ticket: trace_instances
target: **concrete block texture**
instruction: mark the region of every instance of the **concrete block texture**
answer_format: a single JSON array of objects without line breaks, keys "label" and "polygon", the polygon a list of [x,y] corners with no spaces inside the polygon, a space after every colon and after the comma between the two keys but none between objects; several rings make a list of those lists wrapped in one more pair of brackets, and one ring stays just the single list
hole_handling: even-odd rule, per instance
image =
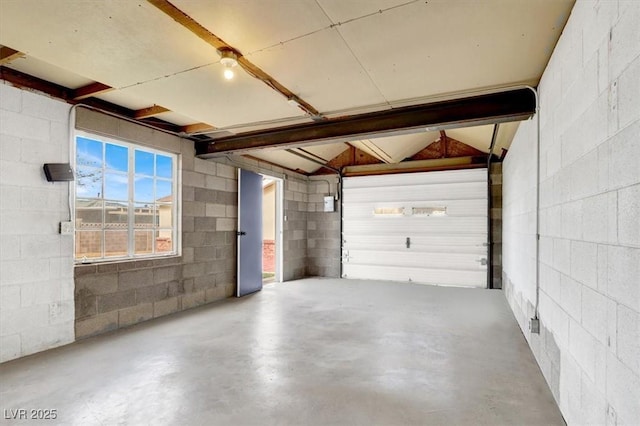
[{"label": "concrete block texture", "polygon": [[640,314],[636,311],[629,308],[623,305],[617,305],[617,357],[636,374],[640,377]]},{"label": "concrete block texture", "polygon": [[640,184],[619,190],[617,199],[619,208],[617,212],[617,234],[620,244],[633,247],[640,247]]},{"label": "concrete block texture", "polygon": [[171,314],[176,312],[179,310],[178,305],[179,299],[176,297],[171,297],[173,298],[166,299],[153,303],[153,316],[154,318],[163,316]]},{"label": "concrete block texture", "polygon": [[118,311],[113,311],[107,313],[80,320],[76,320],[75,325],[75,335],[76,339],[80,339],[115,330],[118,328]]},{"label": "concrete block texture", "polygon": [[58,234],[58,225],[61,220],[68,220],[67,202],[69,194],[69,185],[52,185],[47,182],[42,171],[42,163],[69,161],[68,118],[71,105],[36,93],[21,90],[2,82],[0,89],[0,189],[2,215],[0,215],[0,280],[2,303],[0,314],[0,361],[6,361],[72,342],[74,330],[73,321],[75,307],[73,301],[74,286],[73,279],[72,246],[69,237]]},{"label": "concrete block texture", "polygon": [[[503,165],[503,252],[505,295],[536,357],[568,424],[635,424],[640,416],[640,387],[638,334],[640,310],[640,210],[640,144],[638,138],[640,134],[640,33],[636,30],[640,15],[640,3],[632,1],[591,2],[578,0],[539,84],[541,135],[541,212],[536,211],[536,132],[528,122],[521,123]],[[540,295],[538,309],[543,330],[539,337],[528,332],[529,305],[535,305],[536,284],[534,279],[540,261]],[[540,260],[531,245],[536,239],[535,217],[540,214]]]},{"label": "concrete block texture", "polygon": [[125,327],[153,318],[153,303],[144,303],[146,304],[141,304],[131,307],[119,310],[118,313],[118,324],[119,328]]}]

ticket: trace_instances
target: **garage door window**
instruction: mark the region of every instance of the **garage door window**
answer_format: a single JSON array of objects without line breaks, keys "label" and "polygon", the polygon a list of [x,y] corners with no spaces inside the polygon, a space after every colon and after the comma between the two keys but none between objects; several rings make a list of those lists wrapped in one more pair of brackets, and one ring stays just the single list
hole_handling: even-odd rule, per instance
[{"label": "garage door window", "polygon": [[75,258],[77,262],[86,262],[172,255],[177,254],[177,216],[176,212],[177,186],[177,155],[119,141],[86,134],[76,136],[75,179]]},{"label": "garage door window", "polygon": [[446,216],[446,207],[412,207],[412,216]]},{"label": "garage door window", "polygon": [[382,208],[374,208],[374,213],[373,211],[374,216],[379,217],[392,217],[403,216],[404,214],[404,208],[402,207],[393,208],[391,207],[384,207]]}]

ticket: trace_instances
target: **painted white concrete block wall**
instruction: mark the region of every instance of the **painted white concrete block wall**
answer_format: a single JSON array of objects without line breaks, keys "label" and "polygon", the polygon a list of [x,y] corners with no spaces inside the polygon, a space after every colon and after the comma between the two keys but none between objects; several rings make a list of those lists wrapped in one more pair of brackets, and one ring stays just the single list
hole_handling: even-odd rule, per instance
[{"label": "painted white concrete block wall", "polygon": [[540,334],[530,334],[527,320],[534,315],[535,296],[536,172],[536,124],[533,120],[522,123],[504,163],[503,248],[505,293],[568,424],[637,424],[640,417],[640,30],[640,2],[632,0],[578,0],[539,85],[541,130],[540,197]]},{"label": "painted white concrete block wall", "polygon": [[69,183],[50,183],[46,181],[43,170],[43,163],[69,162],[69,135],[68,121],[70,106],[42,95],[18,89],[0,82],[0,324],[0,362],[9,360],[72,342],[74,338],[73,253],[73,237],[58,234],[59,221],[69,220]]}]

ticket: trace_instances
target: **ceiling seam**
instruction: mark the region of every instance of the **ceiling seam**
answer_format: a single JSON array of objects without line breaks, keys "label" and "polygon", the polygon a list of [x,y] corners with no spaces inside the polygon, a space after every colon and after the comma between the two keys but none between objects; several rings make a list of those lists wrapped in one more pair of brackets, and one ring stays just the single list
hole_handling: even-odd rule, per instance
[{"label": "ceiling seam", "polygon": [[[370,74],[364,66],[361,61],[347,42],[337,26],[341,26],[341,22],[337,24],[334,24],[330,27],[336,29],[336,32],[343,42],[345,46],[349,51],[369,80],[378,92],[380,96],[384,99],[386,105],[390,107],[390,104],[387,98],[385,97],[380,88],[373,79]],[[319,2],[315,0],[316,3],[320,9],[329,20],[333,23],[334,22]],[[381,9],[380,11],[375,13],[384,13]],[[372,16],[370,14],[363,16]],[[349,22],[354,22],[352,21],[346,21]]]},{"label": "ceiling seam", "polygon": [[202,65],[200,65],[179,71],[169,74],[162,76],[157,77],[147,80],[116,88],[116,90],[121,90],[126,89],[137,86],[142,85],[182,74],[188,72],[211,66],[220,62],[216,61]]},{"label": "ceiling seam", "polygon": [[315,2],[332,24],[325,27],[300,35],[291,38],[250,52],[245,55],[249,55],[261,52],[294,41],[301,39],[320,32],[354,22],[373,16],[384,13],[391,10],[407,6],[418,2],[422,0],[412,0],[408,2],[390,7],[385,9],[380,9],[376,11],[340,22],[341,21],[334,23],[333,21],[320,4],[315,0]]}]

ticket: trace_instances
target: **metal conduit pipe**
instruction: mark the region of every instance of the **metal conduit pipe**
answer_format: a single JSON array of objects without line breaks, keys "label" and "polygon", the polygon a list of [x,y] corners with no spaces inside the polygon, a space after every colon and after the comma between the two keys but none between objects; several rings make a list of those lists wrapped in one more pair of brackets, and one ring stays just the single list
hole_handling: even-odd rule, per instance
[{"label": "metal conduit pipe", "polygon": [[536,249],[536,257],[535,255],[536,267],[535,279],[536,287],[534,313],[534,318],[531,319],[530,326],[531,333],[539,334],[539,322],[540,278],[540,109],[539,96],[537,90],[530,86],[524,86],[534,93],[536,104],[535,112],[536,122],[536,207],[536,223],[535,227]]},{"label": "metal conduit pipe", "polygon": [[343,185],[343,180],[342,169],[341,169],[338,176],[338,191],[340,199],[340,223],[339,227],[340,247],[340,256],[339,261],[340,265],[339,272],[339,278],[343,278],[343,253],[344,245],[343,230],[343,226],[344,220],[343,222],[344,213],[343,206],[344,208]]}]

